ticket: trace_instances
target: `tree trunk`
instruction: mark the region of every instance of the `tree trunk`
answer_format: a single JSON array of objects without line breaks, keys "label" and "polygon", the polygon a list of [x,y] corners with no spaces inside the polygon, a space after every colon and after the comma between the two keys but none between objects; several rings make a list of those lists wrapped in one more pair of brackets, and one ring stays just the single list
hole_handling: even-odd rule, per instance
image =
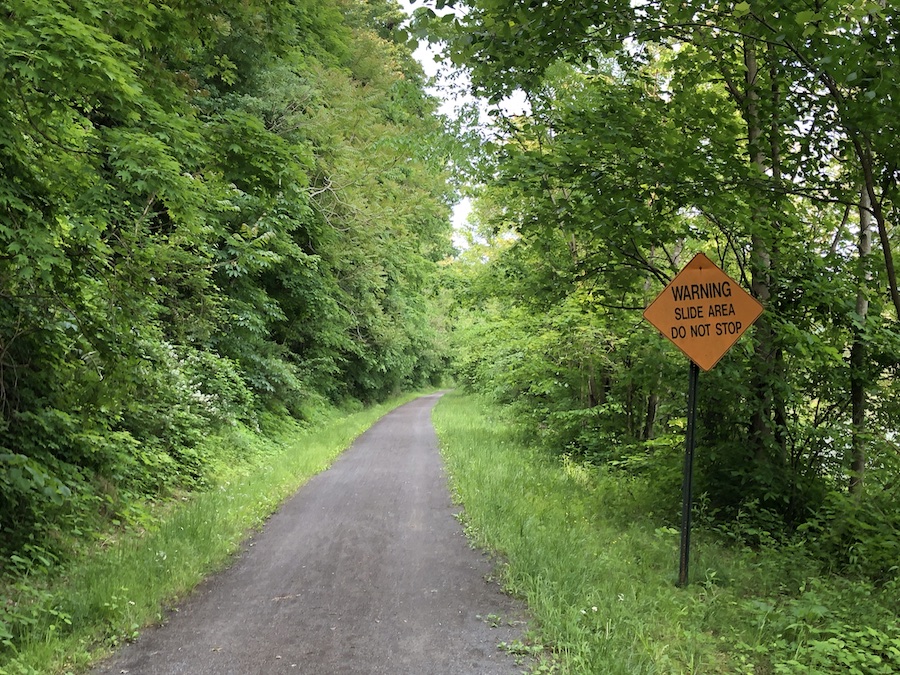
[{"label": "tree trunk", "polygon": [[[635,432],[635,421],[634,398],[635,389],[633,380],[629,379],[626,387],[625,398],[626,432],[629,439],[634,439],[636,435]],[[631,370],[632,364],[630,356],[625,359],[625,367],[627,371]]]},{"label": "tree trunk", "polygon": [[652,393],[648,396],[643,435],[643,440],[652,440],[655,435],[655,421],[657,414],[659,401],[659,397],[657,393]]},{"label": "tree trunk", "polygon": [[876,182],[872,166],[872,155],[867,143],[864,145],[858,134],[852,134],[852,140],[857,156],[862,166],[870,212],[877,226],[880,242],[885,263],[885,270],[887,275],[889,295],[894,306],[896,315],[900,320],[900,288],[894,263],[889,233],[888,234],[886,219],[882,205],[876,193]]},{"label": "tree trunk", "polygon": [[586,404],[587,408],[595,408],[599,403],[595,373],[594,364],[592,359],[588,359],[586,389]]},{"label": "tree trunk", "polygon": [[[755,370],[752,379],[752,386],[755,396],[750,425],[752,447],[757,462],[766,462],[772,447],[775,443],[772,418],[773,404],[772,386],[775,375],[775,361],[774,332],[765,312],[756,323]],[[758,179],[762,180],[766,173],[766,163],[762,145],[762,127],[760,122],[758,81],[759,71],[755,43],[752,38],[746,38],[744,44],[745,80],[744,113],[748,134],[748,149],[751,165],[758,171]],[[769,226],[761,209],[756,209],[751,239],[751,293],[766,307],[771,299],[772,263]]]},{"label": "tree trunk", "polygon": [[868,308],[866,292],[868,277],[866,261],[872,250],[872,206],[868,190],[864,187],[861,191],[860,202],[860,225],[858,246],[860,270],[856,302],[856,311],[850,357],[850,389],[852,430],[851,453],[851,471],[848,491],[857,498],[862,494],[865,474],[866,456],[865,438],[866,388],[865,368],[867,353],[864,331]]}]

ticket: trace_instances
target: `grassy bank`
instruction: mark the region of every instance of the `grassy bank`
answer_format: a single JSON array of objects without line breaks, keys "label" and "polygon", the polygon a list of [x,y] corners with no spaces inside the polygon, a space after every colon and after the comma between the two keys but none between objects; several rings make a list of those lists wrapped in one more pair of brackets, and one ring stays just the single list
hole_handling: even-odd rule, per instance
[{"label": "grassy bank", "polygon": [[877,588],[870,583],[825,575],[801,547],[757,550],[731,546],[715,534],[695,530],[690,587],[677,589],[678,531],[650,521],[648,504],[656,504],[650,484],[622,473],[582,466],[531,448],[501,412],[474,398],[455,393],[444,397],[433,414],[456,496],[465,507],[466,527],[478,544],[503,555],[502,580],[513,593],[526,599],[534,619],[532,642],[546,647],[554,662],[543,668],[565,673],[638,675],[644,673],[900,673],[900,588],[894,583]]},{"label": "grassy bank", "polygon": [[312,476],[326,468],[360,434],[386,412],[416,396],[411,395],[333,419],[309,431],[283,420],[276,430],[264,436],[239,427],[207,441],[222,458],[208,490],[163,503],[151,510],[146,527],[96,533],[94,542],[78,559],[23,570],[18,579],[7,582],[5,604],[0,610],[0,675],[14,675],[83,672],[89,665],[127,639],[133,638],[142,627],[161,619],[166,606],[187,593],[204,577],[224,566],[252,529],[260,525],[282,502]]}]

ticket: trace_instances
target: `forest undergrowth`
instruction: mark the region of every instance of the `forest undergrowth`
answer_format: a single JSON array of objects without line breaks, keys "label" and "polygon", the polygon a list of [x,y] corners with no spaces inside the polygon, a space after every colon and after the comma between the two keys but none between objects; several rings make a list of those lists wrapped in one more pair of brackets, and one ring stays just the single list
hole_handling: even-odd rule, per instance
[{"label": "forest undergrowth", "polygon": [[444,397],[433,414],[456,498],[464,507],[464,525],[473,543],[495,552],[501,561],[499,575],[508,591],[526,600],[533,618],[527,642],[506,648],[531,653],[541,649],[545,656],[538,672],[601,674],[682,673],[809,673],[900,673],[900,578],[881,583],[829,573],[808,540],[799,535],[789,541],[750,546],[738,520],[725,529],[695,526],[690,584],[677,588],[679,531],[671,525],[678,517],[678,494],[661,496],[651,479],[612,468],[600,468],[543,450],[518,427],[507,411],[476,396],[454,393]]}]

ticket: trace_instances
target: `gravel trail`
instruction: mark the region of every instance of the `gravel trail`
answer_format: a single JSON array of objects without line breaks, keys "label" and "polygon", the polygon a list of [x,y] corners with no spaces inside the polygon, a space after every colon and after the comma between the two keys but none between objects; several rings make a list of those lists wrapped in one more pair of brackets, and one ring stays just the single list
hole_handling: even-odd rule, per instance
[{"label": "gravel trail", "polygon": [[422,397],[389,413],[364,434],[326,471],[311,480],[277,512],[245,546],[230,568],[206,581],[169,616],[164,626],[150,629],[95,671],[97,675],[313,674],[414,675],[514,674],[524,669],[496,645],[521,637],[523,608],[486,579],[492,570],[486,555],[470,548],[456,519],[429,414],[439,398],[438,394]]}]

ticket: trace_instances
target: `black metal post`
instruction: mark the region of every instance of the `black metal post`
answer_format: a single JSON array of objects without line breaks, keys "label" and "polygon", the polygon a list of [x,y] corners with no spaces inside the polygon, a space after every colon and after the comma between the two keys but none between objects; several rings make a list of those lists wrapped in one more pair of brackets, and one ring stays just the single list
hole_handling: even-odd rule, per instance
[{"label": "black metal post", "polygon": [[683,485],[683,503],[681,533],[680,564],[678,586],[685,587],[688,583],[692,498],[692,488],[693,458],[695,446],[695,436],[697,397],[697,390],[700,368],[691,360],[690,367],[688,393],[687,425],[686,434]]}]

